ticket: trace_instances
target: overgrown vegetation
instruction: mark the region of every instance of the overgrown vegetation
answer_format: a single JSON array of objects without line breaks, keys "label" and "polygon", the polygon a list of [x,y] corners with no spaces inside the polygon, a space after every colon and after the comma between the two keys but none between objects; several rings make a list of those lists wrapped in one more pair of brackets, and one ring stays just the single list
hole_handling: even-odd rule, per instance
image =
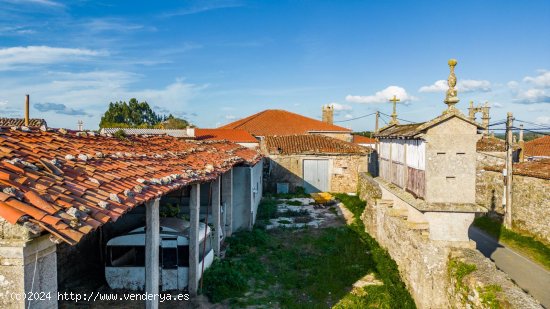
[{"label": "overgrown vegetation", "polygon": [[[232,307],[240,307],[253,306],[270,308],[274,307],[291,308],[326,308],[334,305],[338,308],[362,308],[366,307],[385,308],[415,308],[414,302],[400,279],[396,264],[361,227],[361,221],[357,219],[353,226],[346,226],[321,229],[309,229],[296,231],[283,229],[268,231],[257,228],[250,232],[237,233],[227,240],[229,244],[225,260],[217,261],[204,273],[204,292],[213,302],[223,302]],[[367,286],[358,293],[352,294],[350,290],[354,282],[369,273],[373,273],[385,284],[381,286]],[[265,198],[259,207],[258,218],[268,219],[277,215],[277,201],[272,198]],[[356,197],[344,200],[343,195],[341,199],[357,212],[361,213],[361,201]]]},{"label": "overgrown vegetation", "polygon": [[[416,308],[415,304],[400,276],[397,265],[386,250],[381,247],[375,239],[365,232],[365,227],[360,218],[367,204],[357,196],[352,196],[345,194],[334,194],[336,198],[344,204],[346,208],[352,212],[354,216],[354,222],[347,227],[354,232],[370,249],[370,254],[375,262],[376,274],[379,279],[385,284],[383,286],[389,296],[389,307],[383,306],[379,306],[385,308]],[[367,294],[368,299],[373,295]]]},{"label": "overgrown vegetation", "polygon": [[498,285],[489,285],[483,288],[479,288],[478,291],[480,295],[481,303],[487,308],[493,309],[497,309],[500,308],[500,304],[497,297],[497,293],[502,291],[502,287]]},{"label": "overgrown vegetation", "polygon": [[179,213],[179,208],[177,204],[167,203],[162,203],[159,209],[159,216],[164,218],[169,217],[178,217]]},{"label": "overgrown vegetation", "polygon": [[463,282],[464,277],[473,272],[477,269],[476,265],[472,264],[465,263],[459,260],[455,259],[450,259],[448,266],[448,273],[449,277],[454,279],[456,281],[455,286],[457,290],[463,290],[467,289]]},{"label": "overgrown vegetation", "polygon": [[484,216],[474,219],[474,225],[513,249],[522,253],[529,257],[543,266],[550,271],[550,247],[532,237],[524,235],[508,229],[500,223],[488,217]]}]

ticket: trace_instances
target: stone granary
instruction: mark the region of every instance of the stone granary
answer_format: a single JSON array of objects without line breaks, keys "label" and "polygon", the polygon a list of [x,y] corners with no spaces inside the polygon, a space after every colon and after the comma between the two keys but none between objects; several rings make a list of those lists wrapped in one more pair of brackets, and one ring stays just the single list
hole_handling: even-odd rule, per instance
[{"label": "stone granary", "polygon": [[367,171],[368,165],[368,154],[373,150],[355,144],[321,135],[290,135],[286,136],[268,136],[264,138],[262,151],[270,160],[268,173],[270,181],[266,181],[266,186],[273,191],[277,185],[288,184],[290,191],[294,191],[296,187],[303,187],[307,193],[316,192],[355,192],[359,173]]},{"label": "stone granary", "polygon": [[[129,230],[134,227],[124,226],[139,208],[142,212],[141,221],[146,223],[146,236],[144,265],[146,293],[159,293],[159,277],[159,209],[168,197],[181,197],[182,205],[178,205],[189,219],[189,292],[196,293],[200,275],[198,239],[199,220],[209,220],[214,228],[213,246],[215,254],[219,254],[221,238],[235,230],[235,224],[247,227],[253,224],[256,208],[262,195],[261,186],[262,157],[258,152],[229,142],[205,142],[187,141],[165,136],[116,138],[97,135],[92,132],[76,132],[63,129],[22,129],[0,127],[0,262],[0,307],[5,308],[32,306],[34,308],[56,308],[59,277],[85,264],[81,269],[93,269],[92,265],[83,263],[89,257],[79,251],[101,256],[102,248],[95,247],[89,250],[82,246],[106,236],[104,228]],[[16,293],[28,293],[32,290],[51,294],[51,300],[26,302],[24,298],[9,298]],[[151,300],[147,306],[154,309],[157,304]],[[63,256],[70,251],[73,256]]]},{"label": "stone granary", "polygon": [[376,135],[380,140],[379,180],[383,189],[384,197],[402,204],[409,214],[409,220],[415,220],[420,223],[425,222],[429,224],[430,238],[435,240],[468,241],[468,228],[474,218],[475,213],[484,211],[484,209],[476,205],[476,144],[481,136],[478,131],[482,126],[463,115],[454,105],[458,102],[454,69],[457,61],[449,60],[451,71],[449,78],[449,87],[445,101],[448,107],[441,115],[427,122],[402,125],[395,123],[382,128]]}]

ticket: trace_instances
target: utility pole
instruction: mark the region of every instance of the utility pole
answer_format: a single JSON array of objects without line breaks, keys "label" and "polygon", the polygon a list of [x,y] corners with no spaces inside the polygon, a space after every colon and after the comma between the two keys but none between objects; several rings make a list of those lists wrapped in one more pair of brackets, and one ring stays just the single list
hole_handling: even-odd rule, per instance
[{"label": "utility pole", "polygon": [[376,112],[375,129],[375,133],[378,133],[379,127],[379,122],[380,112],[378,111]]},{"label": "utility pole", "polygon": [[505,195],[506,193],[505,199],[506,203],[505,210],[504,225],[511,230],[512,226],[512,195],[513,161],[513,150],[512,137],[513,115],[510,111],[507,115],[506,130],[506,166],[505,182],[506,186]]}]

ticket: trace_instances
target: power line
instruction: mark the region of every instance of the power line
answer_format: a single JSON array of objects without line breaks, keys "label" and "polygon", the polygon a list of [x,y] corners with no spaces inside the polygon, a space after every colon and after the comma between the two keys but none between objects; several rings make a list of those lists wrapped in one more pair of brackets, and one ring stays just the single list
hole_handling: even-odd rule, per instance
[{"label": "power line", "polygon": [[544,127],[544,125],[539,124],[527,121],[516,119],[514,120],[516,121],[529,124],[534,125],[541,127]]},{"label": "power line", "polygon": [[336,122],[344,122],[351,121],[363,118],[376,114],[376,112],[372,113],[366,115],[360,116],[354,118],[343,120],[333,121]]},{"label": "power line", "polygon": [[[396,119],[403,121],[411,123],[416,123],[413,121],[408,120],[404,119],[395,117],[398,118]],[[390,117],[392,116],[381,112],[379,113],[382,114],[386,116]]]}]

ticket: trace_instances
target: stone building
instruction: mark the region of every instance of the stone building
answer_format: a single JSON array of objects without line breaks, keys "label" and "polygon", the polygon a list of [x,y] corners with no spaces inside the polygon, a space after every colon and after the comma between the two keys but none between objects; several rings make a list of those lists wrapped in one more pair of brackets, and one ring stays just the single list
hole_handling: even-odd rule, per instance
[{"label": "stone building", "polygon": [[314,192],[356,192],[358,176],[360,172],[368,171],[368,155],[372,150],[351,143],[320,135],[290,135],[288,136],[266,136],[262,148],[262,153],[269,157],[268,170],[267,174],[269,180],[266,184],[270,190],[274,191],[279,186],[288,184],[290,191],[294,191],[296,187],[303,187],[307,193]]},{"label": "stone building", "polygon": [[449,106],[441,115],[427,122],[400,125],[396,118],[387,126],[383,128],[375,135],[380,141],[379,176],[388,196],[405,196],[408,211],[414,213],[417,221],[430,223],[430,238],[440,240],[468,241],[467,230],[474,218],[475,212],[483,212],[482,208],[476,205],[476,144],[481,136],[478,131],[482,126],[463,115],[455,106],[458,101],[456,89],[456,77],[454,73],[455,60],[449,60],[451,72],[448,82],[449,86],[445,102]]},{"label": "stone building", "polygon": [[[160,238],[159,211],[164,204],[175,203],[188,219],[188,264],[188,287],[191,294],[196,293],[200,276],[199,227],[207,222],[215,227],[212,239],[213,252],[219,256],[221,241],[235,230],[252,226],[262,193],[262,157],[259,152],[230,142],[208,141],[188,141],[167,136],[131,136],[123,140],[94,133],[47,129],[43,130],[0,127],[0,268],[0,308],[56,308],[59,279],[66,277],[68,271],[81,278],[85,271],[94,271],[104,266],[102,254],[108,231],[119,230],[129,232],[132,217],[139,217],[135,224],[147,227],[143,263],[145,288],[146,293],[159,293],[159,286],[164,289],[166,277],[160,278],[159,244]],[[28,301],[20,296],[37,290],[51,297],[46,301]],[[158,299],[149,299],[147,307],[156,308]],[[88,263],[90,255],[97,256],[95,264]]]}]

